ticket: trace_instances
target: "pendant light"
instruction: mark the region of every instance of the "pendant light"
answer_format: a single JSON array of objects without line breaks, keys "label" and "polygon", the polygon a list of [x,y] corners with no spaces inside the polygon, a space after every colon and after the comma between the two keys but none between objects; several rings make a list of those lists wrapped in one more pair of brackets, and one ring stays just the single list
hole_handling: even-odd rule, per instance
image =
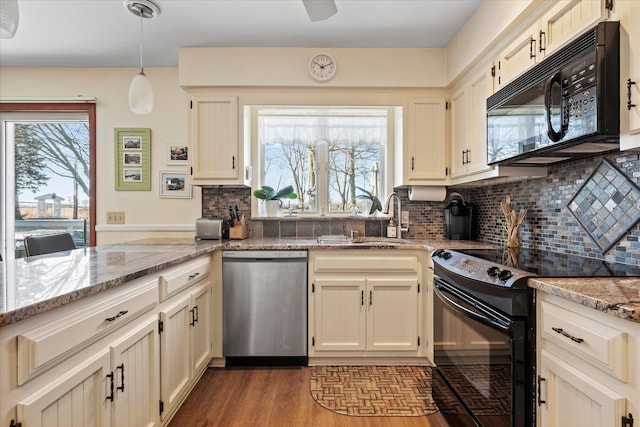
[{"label": "pendant light", "polygon": [[132,112],[136,114],[147,115],[152,112],[154,99],[152,87],[144,72],[143,63],[143,18],[152,18],[160,14],[160,8],[150,0],[125,0],[125,5],[129,11],[140,18],[140,71],[132,80],[129,90],[129,105]]},{"label": "pendant light", "polygon": [[17,0],[2,0],[0,3],[0,38],[13,38],[18,28],[19,16],[19,12]]}]

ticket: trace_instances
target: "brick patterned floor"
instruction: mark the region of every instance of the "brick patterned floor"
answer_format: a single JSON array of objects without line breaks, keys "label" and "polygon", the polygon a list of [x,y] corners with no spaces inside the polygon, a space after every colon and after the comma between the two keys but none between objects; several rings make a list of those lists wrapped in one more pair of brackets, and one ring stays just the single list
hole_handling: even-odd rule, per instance
[{"label": "brick patterned floor", "polygon": [[430,367],[396,366],[320,366],[311,368],[310,388],[312,396],[321,406],[340,414],[358,416],[423,416],[437,412],[438,408],[433,400],[431,390],[432,372]]}]

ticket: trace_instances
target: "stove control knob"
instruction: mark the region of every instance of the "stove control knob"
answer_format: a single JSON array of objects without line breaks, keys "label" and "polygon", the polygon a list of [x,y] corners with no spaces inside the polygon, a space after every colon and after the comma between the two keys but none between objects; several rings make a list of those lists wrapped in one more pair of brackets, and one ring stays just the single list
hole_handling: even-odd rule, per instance
[{"label": "stove control knob", "polygon": [[446,252],[443,252],[441,256],[446,260],[450,259],[452,256],[452,254],[448,252],[444,251]]},{"label": "stove control knob", "polygon": [[434,257],[441,257],[444,251],[443,249],[438,249],[434,251],[433,254]]},{"label": "stove control knob", "polygon": [[492,266],[487,269],[487,273],[490,277],[494,277],[498,275],[500,272],[500,268],[496,266]]},{"label": "stove control knob", "polygon": [[502,270],[498,275],[498,277],[501,281],[505,281],[512,277],[513,275],[511,271],[504,269],[506,270]]}]

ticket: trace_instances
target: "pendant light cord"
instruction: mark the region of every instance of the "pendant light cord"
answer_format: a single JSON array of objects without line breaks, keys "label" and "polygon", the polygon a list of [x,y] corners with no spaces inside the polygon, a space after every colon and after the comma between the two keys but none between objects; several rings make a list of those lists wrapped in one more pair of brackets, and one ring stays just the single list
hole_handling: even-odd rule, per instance
[{"label": "pendant light cord", "polygon": [[140,74],[144,75],[143,60],[143,17],[141,13],[140,15],[140,66],[141,70]]}]

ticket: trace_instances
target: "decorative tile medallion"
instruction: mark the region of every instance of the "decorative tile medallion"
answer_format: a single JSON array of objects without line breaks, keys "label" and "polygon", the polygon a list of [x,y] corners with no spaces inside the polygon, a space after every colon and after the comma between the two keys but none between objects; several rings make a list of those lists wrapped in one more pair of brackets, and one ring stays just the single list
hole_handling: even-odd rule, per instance
[{"label": "decorative tile medallion", "polygon": [[610,249],[640,221],[640,188],[606,159],[603,159],[594,170],[572,199],[568,203],[567,207],[587,233],[601,250],[603,254]]}]

